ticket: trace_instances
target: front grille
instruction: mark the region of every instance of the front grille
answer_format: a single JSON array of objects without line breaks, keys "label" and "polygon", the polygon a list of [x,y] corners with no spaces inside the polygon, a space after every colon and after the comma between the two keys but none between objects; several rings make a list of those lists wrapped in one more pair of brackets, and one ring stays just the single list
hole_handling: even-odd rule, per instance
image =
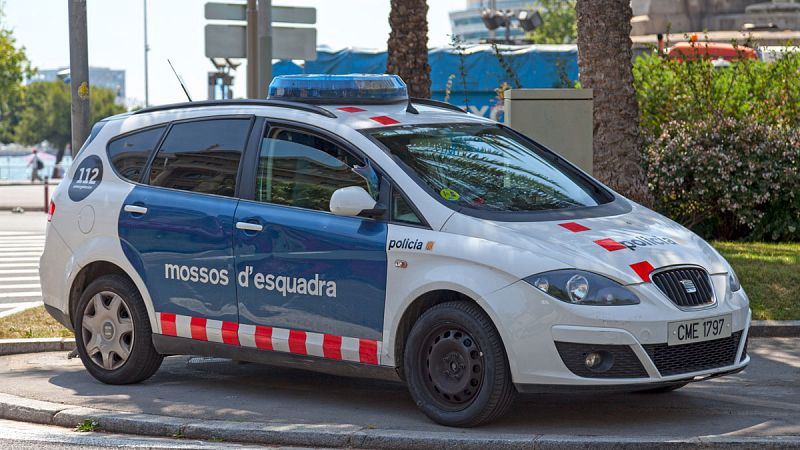
[{"label": "front grille", "polygon": [[[597,345],[561,342],[556,341],[555,344],[562,360],[569,370],[578,376],[590,378],[643,378],[648,377],[647,373],[638,358],[628,345]],[[592,352],[607,352],[612,355],[613,365],[606,370],[602,371],[592,370],[585,366],[585,357]]]},{"label": "front grille", "polygon": [[678,306],[688,308],[705,306],[714,304],[714,300],[713,289],[708,275],[705,270],[698,268],[679,268],[656,273],[651,276],[653,283],[674,303]]},{"label": "front grille", "polygon": [[733,333],[730,337],[710,341],[672,346],[665,344],[656,344],[642,345],[656,366],[662,376],[667,376],[693,372],[722,367],[729,366],[734,364],[742,332]]}]

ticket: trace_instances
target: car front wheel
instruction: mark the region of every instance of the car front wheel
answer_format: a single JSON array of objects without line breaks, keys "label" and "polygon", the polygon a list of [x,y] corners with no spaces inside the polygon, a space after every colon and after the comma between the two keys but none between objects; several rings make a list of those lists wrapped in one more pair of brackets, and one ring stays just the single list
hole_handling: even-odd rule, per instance
[{"label": "car front wheel", "polygon": [[410,332],[404,352],[404,368],[410,393],[421,410],[434,421],[447,426],[470,427],[489,422],[502,416],[510,408],[516,393],[511,378],[506,355],[499,334],[490,319],[478,305],[467,301],[456,301],[439,304],[426,311],[417,321]]}]

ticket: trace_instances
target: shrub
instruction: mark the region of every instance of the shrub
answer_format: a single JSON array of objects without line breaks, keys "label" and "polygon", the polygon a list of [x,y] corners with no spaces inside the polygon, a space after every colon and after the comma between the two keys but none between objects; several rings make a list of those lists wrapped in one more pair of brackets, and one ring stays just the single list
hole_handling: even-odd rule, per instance
[{"label": "shrub", "polygon": [[667,215],[706,236],[728,239],[746,238],[757,240],[800,240],[800,133],[799,128],[780,124],[755,123],[750,118],[716,117],[694,121],[672,121],[664,124],[662,133],[648,141],[645,148],[649,185],[656,199],[656,208]]},{"label": "shrub", "polygon": [[797,126],[800,122],[800,52],[786,52],[773,63],[750,60],[741,60],[732,63],[730,67],[715,68],[710,60],[704,59],[688,62],[673,60],[653,53],[637,58],[633,69],[635,86],[640,106],[642,130],[646,137],[657,137],[665,124],[675,121],[689,121],[710,120],[719,116],[743,119],[762,124],[781,124]]}]

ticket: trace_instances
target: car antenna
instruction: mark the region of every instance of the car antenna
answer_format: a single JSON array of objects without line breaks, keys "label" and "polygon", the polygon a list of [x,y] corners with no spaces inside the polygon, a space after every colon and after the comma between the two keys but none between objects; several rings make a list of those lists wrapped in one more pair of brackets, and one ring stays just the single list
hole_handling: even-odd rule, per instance
[{"label": "car antenna", "polygon": [[178,74],[174,68],[174,67],[169,59],[167,59],[168,63],[180,84],[189,102],[193,102],[190,95],[182,79]]}]

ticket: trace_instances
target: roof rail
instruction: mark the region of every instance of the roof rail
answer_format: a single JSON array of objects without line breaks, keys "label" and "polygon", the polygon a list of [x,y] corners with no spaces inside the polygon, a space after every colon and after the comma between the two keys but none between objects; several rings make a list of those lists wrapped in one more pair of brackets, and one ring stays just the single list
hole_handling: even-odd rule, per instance
[{"label": "roof rail", "polygon": [[215,100],[188,102],[154,106],[141,109],[132,113],[135,114],[141,114],[153,112],[180,109],[215,106],[258,106],[275,107],[293,109],[318,114],[330,118],[338,117],[330,111],[319,106],[303,103],[280,100],[244,99],[238,99],[236,100]]},{"label": "roof rail", "polygon": [[412,103],[444,109],[455,111],[463,113],[467,113],[465,110],[455,105],[444,102],[434,100],[411,97],[409,102]]}]

